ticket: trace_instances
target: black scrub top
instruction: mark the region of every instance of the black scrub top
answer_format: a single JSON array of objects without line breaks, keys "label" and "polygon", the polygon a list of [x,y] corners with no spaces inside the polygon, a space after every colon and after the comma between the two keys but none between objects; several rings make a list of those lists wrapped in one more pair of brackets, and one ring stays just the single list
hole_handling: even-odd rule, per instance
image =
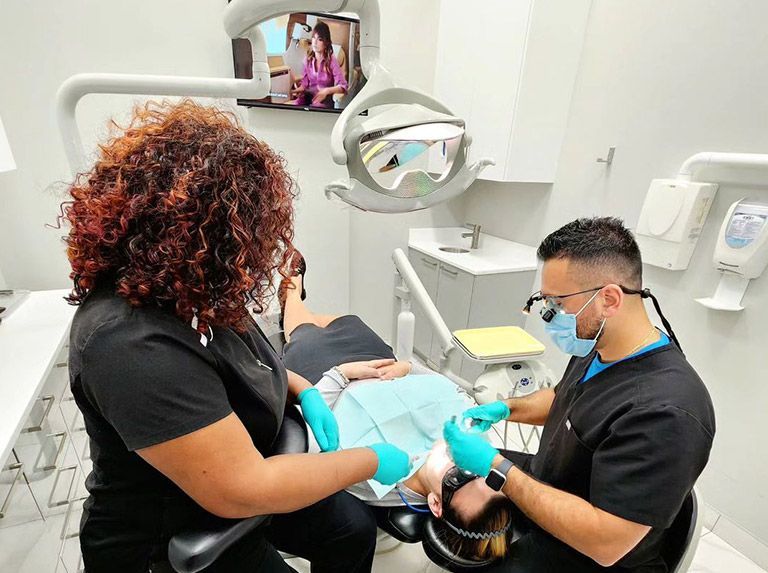
[{"label": "black scrub top", "polygon": [[169,311],[154,307],[134,308],[109,289],[95,289],[76,311],[70,335],[70,385],[77,405],[83,413],[91,445],[93,468],[85,483],[90,494],[81,523],[81,543],[87,565],[89,551],[107,553],[116,547],[115,556],[129,562],[145,560],[152,547],[162,547],[174,532],[206,520],[207,514],[171,481],[138,456],[134,451],[170,440],[210,425],[234,411],[243,423],[259,452],[268,457],[280,427],[286,402],[287,376],[281,361],[254,322],[243,335],[226,328],[214,328],[207,340]]},{"label": "black scrub top", "polygon": [[[538,453],[532,458],[529,470],[534,477],[555,487],[581,497],[600,509],[623,518],[653,528],[643,541],[609,571],[664,572],[666,568],[659,554],[662,534],[670,525],[707,462],[715,431],[715,417],[710,397],[703,383],[676,346],[669,344],[645,354],[617,363],[586,381],[581,382],[596,353],[583,358],[572,358],[561,381],[555,388],[556,396],[543,431]],[[572,571],[603,571],[607,570],[554,538],[550,538],[545,545],[563,564],[574,563]]]}]

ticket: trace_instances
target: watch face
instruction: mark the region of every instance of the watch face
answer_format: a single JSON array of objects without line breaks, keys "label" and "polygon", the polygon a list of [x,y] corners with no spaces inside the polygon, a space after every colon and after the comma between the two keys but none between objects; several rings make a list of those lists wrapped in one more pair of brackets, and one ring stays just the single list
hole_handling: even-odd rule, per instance
[{"label": "watch face", "polygon": [[486,484],[492,489],[496,491],[500,491],[506,481],[506,477],[500,472],[494,468],[490,472],[486,478]]}]

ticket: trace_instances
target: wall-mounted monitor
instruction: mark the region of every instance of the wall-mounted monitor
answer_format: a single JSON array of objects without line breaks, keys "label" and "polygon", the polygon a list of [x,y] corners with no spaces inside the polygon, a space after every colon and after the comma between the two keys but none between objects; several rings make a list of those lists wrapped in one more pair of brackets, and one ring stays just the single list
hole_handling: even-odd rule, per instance
[{"label": "wall-mounted monitor", "polygon": [[[341,112],[351,99],[360,91],[366,80],[362,72],[359,50],[360,30],[359,20],[345,17],[311,13],[292,13],[263,22],[260,27],[266,39],[268,64],[270,69],[271,83],[269,95],[261,99],[238,99],[238,104],[246,106],[260,106],[309,111]],[[252,79],[252,58],[250,42],[245,39],[234,39],[232,43],[236,78]]]}]

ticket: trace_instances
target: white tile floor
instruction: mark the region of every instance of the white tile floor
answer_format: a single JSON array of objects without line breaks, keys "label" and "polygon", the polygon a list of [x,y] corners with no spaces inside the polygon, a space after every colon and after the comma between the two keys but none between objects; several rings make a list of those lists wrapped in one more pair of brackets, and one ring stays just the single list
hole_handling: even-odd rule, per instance
[{"label": "white tile floor", "polygon": [[693,563],[688,573],[766,573],[766,571],[750,560],[720,538],[715,534],[705,529],[700,539]]},{"label": "white tile floor", "polygon": [[[766,573],[766,571],[744,556],[714,534],[705,530],[700,540],[696,555],[689,573]],[[401,544],[394,549],[385,553],[378,554],[374,561],[373,573],[436,573],[442,570],[430,562],[426,557],[420,544]],[[309,567],[307,563],[299,559],[293,559],[288,563],[301,573],[309,573]]]},{"label": "white tile floor", "polygon": [[[0,571],[19,573],[50,573],[55,569],[56,550],[47,551],[43,549],[57,547],[63,515],[50,519],[45,525],[40,522],[4,529],[3,543],[0,549]],[[689,573],[768,573],[717,536],[705,529],[701,537],[695,558]],[[420,544],[399,544],[387,552],[381,552],[375,557],[373,573],[437,573],[441,570],[427,559]],[[309,563],[299,559],[290,559],[289,564],[301,573],[309,573]],[[390,539],[380,544],[380,550],[393,545]]]}]

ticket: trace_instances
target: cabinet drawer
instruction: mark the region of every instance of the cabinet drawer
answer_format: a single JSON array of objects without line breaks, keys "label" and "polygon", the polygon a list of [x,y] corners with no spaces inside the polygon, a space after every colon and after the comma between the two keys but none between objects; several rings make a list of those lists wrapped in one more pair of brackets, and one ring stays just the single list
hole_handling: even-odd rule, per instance
[{"label": "cabinet drawer", "polygon": [[64,425],[57,423],[61,420],[50,415],[58,408],[58,403],[63,391],[68,385],[68,371],[67,364],[59,362],[52,369],[48,376],[38,399],[33,404],[29,416],[16,441],[16,446],[24,446],[43,443],[47,434],[63,431]]},{"label": "cabinet drawer", "polygon": [[[436,304],[438,310],[450,331],[452,331],[466,327],[470,309],[474,279],[473,275],[445,263],[440,263],[439,270],[438,288]],[[430,354],[430,361],[435,365],[439,365],[441,350],[436,339],[433,339]]]},{"label": "cabinet drawer", "polygon": [[58,561],[55,573],[84,573],[84,568],[80,549],[79,538],[75,537],[63,541],[61,547]]},{"label": "cabinet drawer", "polygon": [[84,486],[84,475],[78,468],[75,486],[70,499],[66,506],[66,511],[59,535],[61,546],[59,553],[59,560],[56,571],[72,573],[83,573],[83,564],[79,541],[79,529],[84,503],[88,496]]},{"label": "cabinet drawer", "polygon": [[0,529],[42,519],[38,504],[26,479],[24,464],[14,451],[0,469]]}]

